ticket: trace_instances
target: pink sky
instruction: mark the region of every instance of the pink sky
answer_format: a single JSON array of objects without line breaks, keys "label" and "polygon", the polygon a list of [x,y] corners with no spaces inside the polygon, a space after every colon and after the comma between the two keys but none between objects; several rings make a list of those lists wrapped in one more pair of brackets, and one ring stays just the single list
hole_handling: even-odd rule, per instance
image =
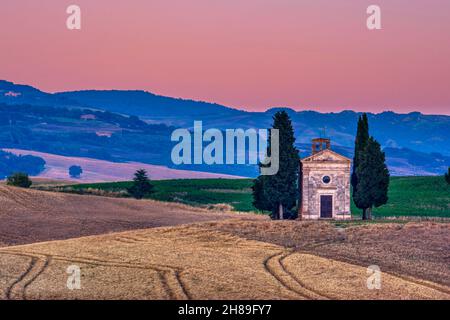
[{"label": "pink sky", "polygon": [[[387,110],[400,112],[419,111],[426,113],[450,114],[450,0],[339,0],[113,0],[2,0],[0,7],[0,79],[29,84],[49,92],[84,89],[141,89],[164,95],[215,102],[242,109],[261,111],[273,106],[289,106],[298,110],[336,111],[346,109],[377,112]],[[366,7],[371,4],[378,4],[382,10],[382,31],[369,31],[366,27]],[[82,10],[82,31],[66,30],[66,7],[71,4],[78,4]]]}]

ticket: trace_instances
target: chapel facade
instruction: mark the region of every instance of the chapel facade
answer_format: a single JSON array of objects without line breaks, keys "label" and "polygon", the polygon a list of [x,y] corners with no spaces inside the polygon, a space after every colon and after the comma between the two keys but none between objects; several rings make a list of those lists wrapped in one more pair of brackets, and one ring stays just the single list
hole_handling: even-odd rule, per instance
[{"label": "chapel facade", "polygon": [[351,219],[350,202],[350,183],[351,161],[350,159],[331,150],[331,143],[330,139],[319,138],[312,140],[312,155],[301,160],[301,164],[302,176],[301,180],[302,186],[302,200],[299,206],[299,218],[316,220],[321,219]]}]

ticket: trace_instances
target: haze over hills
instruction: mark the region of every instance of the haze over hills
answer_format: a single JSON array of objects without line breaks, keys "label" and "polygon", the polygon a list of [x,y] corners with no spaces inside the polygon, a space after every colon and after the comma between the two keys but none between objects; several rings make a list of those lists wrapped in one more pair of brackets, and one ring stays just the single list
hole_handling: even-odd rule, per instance
[{"label": "haze over hills", "polygon": [[25,104],[45,106],[52,106],[56,105],[63,106],[80,106],[79,102],[73,101],[69,101],[62,97],[47,93],[28,85],[17,84],[4,80],[0,80],[0,103],[13,104]]},{"label": "haze over hills", "polygon": [[[241,115],[243,111],[230,108],[217,104],[183,99],[160,96],[146,91],[130,91],[108,90],[104,91],[94,90],[88,90],[84,91],[65,92],[53,94],[58,99],[72,101],[76,101],[85,106],[94,107],[112,112],[121,113],[138,116],[144,119],[157,120],[167,123],[171,122],[180,125],[185,121],[189,119],[203,119],[203,117],[227,117]],[[183,118],[179,119],[181,115]]]},{"label": "haze over hills", "polygon": [[90,90],[70,92],[64,92],[52,94],[43,92],[30,86],[22,85],[17,85],[11,82],[0,80],[0,103],[13,104],[26,104],[44,106],[75,107],[82,108],[91,108],[105,110],[112,112],[138,116],[144,119],[155,120],[166,123],[174,122],[177,126],[186,123],[190,123],[192,119],[197,119],[207,117],[217,117],[238,115],[246,112],[229,108],[218,104],[160,96],[149,92],[136,90],[123,91],[119,90]]},{"label": "haze over hills", "polygon": [[[296,111],[286,108],[275,108],[262,112],[247,112],[212,103],[159,96],[145,91],[90,90],[50,94],[29,86],[19,85],[5,81],[0,81],[0,104],[4,105],[2,110],[9,110],[7,105],[16,105],[15,110],[21,114],[21,121],[14,129],[5,117],[4,123],[8,128],[0,140],[3,147],[28,149],[72,156],[84,156],[115,161],[140,161],[153,164],[161,164],[170,166],[170,134],[174,128],[169,126],[191,128],[194,121],[202,120],[204,128],[270,128],[273,114],[280,109],[286,110],[292,119],[299,147],[304,150],[302,157],[307,155],[311,139],[323,135],[331,137],[334,148],[351,157],[357,120],[360,113],[352,111],[345,111],[337,113],[321,113],[313,111]],[[398,114],[391,111],[377,114],[368,113],[371,133],[382,145],[387,154],[388,164],[392,172],[399,175],[434,174],[442,174],[450,164],[450,116],[440,115],[425,115],[418,112],[406,114]],[[255,168],[232,166],[183,166],[179,169],[186,169],[252,176],[257,173]],[[54,107],[62,109],[63,117],[70,117],[71,121],[63,121],[52,116],[52,110],[42,118],[42,114],[36,116],[36,112],[46,107]],[[87,113],[86,109],[99,111],[96,121],[80,121],[80,115]],[[56,144],[47,145],[55,136],[59,137]],[[33,126],[28,126],[29,119],[33,119]],[[31,134],[32,143],[25,137]],[[154,123],[164,124],[157,127]],[[22,135],[20,142],[16,139]],[[7,134],[8,130],[14,134]]]}]

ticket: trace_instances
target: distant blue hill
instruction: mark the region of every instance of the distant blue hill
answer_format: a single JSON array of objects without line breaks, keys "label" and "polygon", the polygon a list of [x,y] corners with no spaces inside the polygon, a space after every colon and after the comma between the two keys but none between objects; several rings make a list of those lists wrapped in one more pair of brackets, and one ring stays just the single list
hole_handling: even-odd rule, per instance
[{"label": "distant blue hill", "polygon": [[0,103],[13,104],[25,104],[47,106],[70,106],[79,107],[80,105],[77,101],[73,101],[67,98],[44,92],[31,86],[15,84],[4,80],[0,80]]},{"label": "distant blue hill", "polygon": [[103,109],[113,112],[139,116],[145,118],[153,117],[157,118],[172,117],[176,116],[199,117],[213,114],[219,116],[225,116],[243,113],[240,111],[216,104],[161,96],[143,91],[127,91],[111,90],[107,91],[89,90],[84,91],[64,92],[53,95],[58,98],[63,98],[69,101],[76,101],[83,105]]},{"label": "distant blue hill", "polygon": [[[224,129],[231,128],[269,128],[272,122],[272,116],[278,111],[287,108],[274,108],[264,112],[248,112],[229,108],[216,104],[163,97],[141,91],[81,91],[56,94],[58,98],[63,97],[67,101],[76,101],[87,106],[124,114],[136,115],[143,119],[150,121],[185,127],[192,127],[194,120],[202,120],[204,127]],[[399,114],[392,112],[385,112],[377,114],[368,113],[371,132],[380,142],[384,147],[405,148],[428,153],[437,152],[450,156],[450,117],[442,115],[424,115],[418,112],[406,114]],[[299,143],[308,143],[311,139],[325,134],[332,137],[333,143],[342,146],[353,147],[357,119],[360,113],[352,111],[346,111],[335,113],[321,113],[313,111],[301,111],[297,112],[291,109],[287,110],[293,122]]]},{"label": "distant blue hill", "polygon": [[[101,110],[124,115],[133,115],[149,123],[161,123],[174,126],[191,128],[195,120],[202,120],[204,128],[216,128],[220,129],[235,128],[270,128],[274,113],[280,110],[286,110],[292,119],[298,144],[308,146],[312,138],[324,135],[331,138],[333,147],[352,151],[357,120],[360,113],[351,110],[333,113],[321,113],[313,111],[297,111],[287,108],[273,108],[263,112],[247,112],[212,103],[166,97],[143,91],[99,90],[88,90],[50,94],[29,86],[16,84],[6,81],[0,81],[0,102],[9,105],[21,105],[44,106]],[[424,115],[418,112],[399,114],[392,112],[384,112],[379,114],[369,113],[370,131],[386,150],[389,162],[398,169],[399,174],[430,173],[438,174],[445,166],[449,166],[450,148],[450,116],[440,115]]]}]

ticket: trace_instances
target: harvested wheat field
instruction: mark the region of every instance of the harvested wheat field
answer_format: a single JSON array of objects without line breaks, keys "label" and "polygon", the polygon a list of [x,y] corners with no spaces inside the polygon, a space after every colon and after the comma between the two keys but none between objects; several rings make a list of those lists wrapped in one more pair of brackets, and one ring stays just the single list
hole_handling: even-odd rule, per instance
[{"label": "harvested wheat field", "polygon": [[[15,245],[45,241],[65,239],[121,231],[164,226],[170,226],[196,222],[226,219],[236,217],[237,213],[213,211],[174,203],[165,203],[148,200],[139,201],[132,199],[125,199],[47,192],[9,187],[0,185],[0,245]],[[245,214],[239,214],[240,218],[250,217],[254,219],[265,219],[265,217]]]},{"label": "harvested wheat field", "polygon": [[[26,190],[0,186],[0,299],[450,299],[450,223],[414,222],[371,224],[350,223],[344,226],[334,222],[270,221],[266,216],[213,211],[178,204]],[[382,272],[381,290],[368,290],[367,285],[367,267],[371,265],[378,265]],[[69,290],[67,268],[73,264],[81,268],[81,290]]]},{"label": "harvested wheat field", "polygon": [[450,288],[450,223],[439,222],[413,222],[354,224],[350,223],[345,227],[326,221],[252,221],[224,220],[220,221],[203,223],[205,227],[248,239],[268,242],[302,252],[310,253],[323,257],[363,266],[377,265],[384,271],[406,278],[418,278],[441,284]]},{"label": "harvested wheat field", "polygon": [[[366,284],[366,268],[347,263],[293,251],[277,245],[251,240],[247,240],[199,226],[190,225],[177,227],[143,230],[4,248],[0,249],[0,264],[2,271],[0,283],[0,298],[5,299],[450,299],[449,289],[434,283],[403,279],[393,275],[383,274],[381,290],[368,290]],[[68,277],[66,270],[71,264],[81,267],[81,290],[69,290],[66,285]]]}]

